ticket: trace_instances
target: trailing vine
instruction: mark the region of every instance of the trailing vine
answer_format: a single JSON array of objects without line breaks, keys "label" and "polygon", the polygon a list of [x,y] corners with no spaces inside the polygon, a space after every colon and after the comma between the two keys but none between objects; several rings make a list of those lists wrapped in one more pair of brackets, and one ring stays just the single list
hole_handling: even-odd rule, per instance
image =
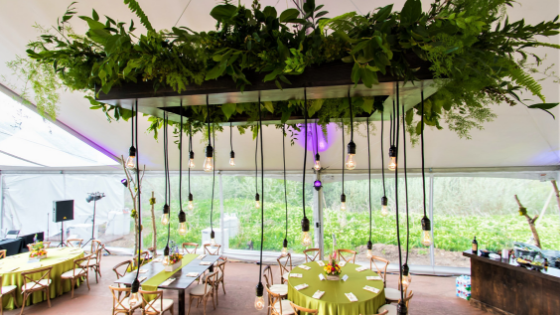
[{"label": "trailing vine", "polygon": [[[500,103],[512,105],[524,104],[518,94],[525,91],[538,98],[541,103],[526,106],[547,111],[559,104],[546,102],[541,87],[528,63],[530,57],[538,66],[543,60],[529,50],[534,47],[545,46],[559,49],[558,45],[541,42],[536,38],[556,35],[560,26],[557,18],[534,25],[526,24],[523,20],[512,22],[505,15],[505,8],[514,4],[514,0],[435,0],[427,12],[423,12],[420,0],[407,0],[402,10],[395,13],[391,4],[363,15],[351,12],[332,18],[327,18],[328,12],[312,0],[308,0],[300,7],[288,9],[280,13],[270,6],[264,8],[255,0],[250,8],[234,5],[227,1],[213,8],[210,14],[216,21],[216,31],[195,32],[185,27],[174,27],[169,31],[155,31],[136,0],[123,0],[138,17],[148,32],[137,37],[132,21],[129,27],[106,16],[105,24],[101,22],[98,14],[94,9],[91,16],[77,16],[90,27],[84,36],[74,34],[69,24],[77,12],[72,3],[53,29],[28,45],[27,54],[31,62],[19,65],[44,70],[42,78],[48,77],[70,89],[87,92],[93,109],[103,110],[109,119],[128,119],[132,115],[127,109],[98,102],[93,95],[98,87],[101,93],[108,93],[114,85],[144,81],[153,82],[153,88],[171,87],[179,93],[189,85],[199,85],[223,76],[231,78],[240,90],[252,84],[245,75],[249,71],[265,74],[264,81],[273,81],[279,88],[290,87],[290,76],[302,74],[308,66],[341,60],[353,65],[351,78],[354,83],[371,87],[377,83],[378,74],[390,74],[406,81],[416,81],[415,69],[407,62],[407,55],[413,54],[431,63],[431,70],[439,90],[425,101],[424,123],[441,130],[443,121],[461,137],[469,137],[469,131],[496,117],[489,106]],[[321,125],[348,115],[348,103],[342,99],[313,100],[307,104],[310,116],[316,117]],[[211,122],[224,122],[236,115],[247,115],[249,124],[257,119],[257,104],[236,104],[224,104],[210,114]],[[302,111],[303,101],[263,102],[263,108],[281,117],[284,124],[292,112]],[[204,106],[192,106],[186,124],[192,125],[193,132],[202,132],[207,114]],[[383,105],[378,99],[355,98],[355,115],[371,114]],[[418,106],[406,112],[407,129],[413,138],[420,133],[420,112]],[[35,90],[35,95],[50,95],[46,104],[54,102],[56,84]],[[157,130],[163,126],[162,118],[150,117],[152,124],[149,129],[157,138]],[[255,130],[255,126],[239,126],[240,131]]]}]

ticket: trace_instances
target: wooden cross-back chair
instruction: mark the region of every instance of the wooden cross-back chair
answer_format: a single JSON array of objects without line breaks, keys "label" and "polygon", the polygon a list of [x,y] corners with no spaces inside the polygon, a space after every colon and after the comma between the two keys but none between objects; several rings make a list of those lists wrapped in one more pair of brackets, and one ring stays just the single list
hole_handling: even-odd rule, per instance
[{"label": "wooden cross-back chair", "polygon": [[[397,314],[397,306],[393,304],[386,304],[382,306],[378,309],[378,311],[379,315],[384,314]],[[404,300],[405,304],[408,310],[409,302],[413,296],[413,291],[409,291],[407,294],[405,291]],[[400,299],[396,302],[400,302]]]},{"label": "wooden cross-back chair", "polygon": [[124,288],[109,286],[113,297],[112,312],[113,315],[122,314],[132,315],[134,311],[142,305],[139,301],[138,303],[130,306],[129,300],[129,296],[132,288],[122,287]]},{"label": "wooden cross-back chair", "polygon": [[[398,289],[390,288],[386,288],[384,289],[385,293],[385,298],[388,303],[399,302],[401,298],[401,284],[398,278],[397,280],[397,285]],[[408,289],[410,285],[410,284],[402,286],[404,289],[403,296],[407,297],[408,295]]]},{"label": "wooden cross-back chair", "polygon": [[[173,299],[163,299],[163,290],[153,291],[145,291],[140,289],[139,292],[142,297],[142,315],[159,315],[164,313],[168,311],[173,315]],[[153,299],[149,300],[146,299],[146,295],[150,295]]]},{"label": "wooden cross-back chair", "polygon": [[199,245],[197,244],[199,243],[188,242],[184,242],[183,244],[182,242],[182,247],[185,253],[188,254],[196,254],[197,249]]},{"label": "wooden cross-back chair", "polygon": [[[220,260],[214,264],[214,270],[216,274],[215,281],[211,280],[208,281],[208,285],[209,284],[214,288],[216,301],[216,305],[220,304],[219,303],[218,298],[218,291],[221,283],[224,294],[226,294],[225,290],[224,281],[225,268],[226,266],[227,260]],[[204,279],[205,279],[209,276],[205,274],[202,278],[204,283]]]},{"label": "wooden cross-back chair", "polygon": [[[356,256],[357,252],[353,250],[347,249],[338,249],[337,252],[338,260],[340,261],[344,261],[347,263],[355,263]],[[350,254],[346,256],[345,255],[345,254]]]},{"label": "wooden cross-back chair", "polygon": [[[77,281],[79,279],[85,278],[87,284],[88,290],[90,290],[89,279],[89,268],[83,266],[88,266],[91,259],[91,255],[89,255],[84,257],[74,260],[73,269],[65,272],[61,275],[61,280],[71,280],[71,298],[73,298],[74,292],[74,288]],[[59,287],[59,295],[62,295],[63,285],[62,287],[62,283]]]},{"label": "wooden cross-back chair", "polygon": [[[117,279],[119,279],[124,276],[129,268],[132,264],[133,263],[132,260],[127,260],[118,264],[113,267],[113,271],[115,272]],[[126,267],[121,271],[118,269],[122,267]]]},{"label": "wooden cross-back chair", "polygon": [[149,251],[144,251],[139,254],[140,255],[135,255],[133,259],[133,266],[137,266],[136,265],[138,262],[138,256],[140,256],[140,266],[145,265],[143,264],[147,263],[150,258],[150,254]]},{"label": "wooden cross-back chair", "polygon": [[50,248],[51,242],[49,241],[43,241],[44,248]]},{"label": "wooden cross-back chair", "polygon": [[370,259],[370,268],[373,272],[374,265],[376,269],[378,274],[382,279],[384,284],[384,288],[386,285],[386,275],[388,266],[390,263],[387,259],[377,256],[372,256]]},{"label": "wooden cross-back chair", "polygon": [[0,259],[6,258],[7,250],[3,249],[4,250],[0,250]]},{"label": "wooden cross-back chair", "polygon": [[219,255],[221,247],[219,244],[213,245],[209,243],[203,245],[204,249],[204,254],[211,255]]},{"label": "wooden cross-back chair", "polygon": [[69,247],[82,247],[83,239],[77,238],[66,239],[66,245]]},{"label": "wooden cross-back chair", "polygon": [[95,256],[100,248],[103,248],[104,246],[101,242],[101,241],[96,240],[92,240],[91,242],[90,251],[89,251],[92,256],[93,254],[92,258],[95,258]]},{"label": "wooden cross-back chair", "polygon": [[273,315],[288,315],[295,314],[294,309],[290,306],[290,301],[286,300],[279,294],[273,292],[266,286],[265,288],[268,294],[268,299],[270,314]]},{"label": "wooden cross-back chair", "polygon": [[214,310],[216,309],[215,296],[214,298],[215,287],[210,284],[212,283],[216,283],[217,276],[217,272],[214,271],[207,274],[202,284],[197,285],[190,290],[189,295],[189,308],[187,314],[190,314],[190,310],[193,303],[193,300],[197,299],[197,307],[202,301],[203,305],[203,314],[206,315],[206,306],[208,301],[211,297]]},{"label": "wooden cross-back chair", "polygon": [[[22,314],[27,300],[33,293],[42,291],[46,293],[46,297],[49,309],[51,307],[50,298],[50,286],[52,282],[50,278],[52,268],[52,267],[41,268],[26,272],[22,272],[21,275],[23,279],[22,293],[23,297],[22,309],[21,310],[20,315]],[[32,275],[36,275],[37,274],[41,274],[38,280],[33,279]]]},{"label": "wooden cross-back chair", "polygon": [[[12,295],[15,307],[18,308],[16,293],[17,287],[16,285],[2,285],[3,281],[3,276],[4,275],[0,274],[0,301],[2,301],[3,296],[6,295]],[[4,315],[3,314],[3,303],[0,303],[0,314]]]},{"label": "wooden cross-back chair", "polygon": [[[263,271],[263,275],[265,279],[266,287],[272,292],[281,296],[282,297],[287,297],[288,289],[288,288],[287,284],[276,284],[275,286],[273,279],[273,273],[272,269],[270,265],[267,265]],[[267,314],[271,313],[270,312],[270,304],[267,310]]]},{"label": "wooden cross-back chair", "polygon": [[280,268],[281,279],[281,283],[284,284],[284,282],[287,282],[290,273],[292,269],[292,260],[291,255],[289,252],[287,255],[278,257],[277,260],[278,263]]},{"label": "wooden cross-back chair", "polygon": [[321,257],[321,252],[319,248],[311,248],[303,251],[303,252],[305,255],[306,262],[312,262]]},{"label": "wooden cross-back chair", "polygon": [[303,312],[307,314],[318,314],[318,310],[316,309],[309,309],[299,306],[295,304],[290,301],[290,305],[296,314],[300,315],[300,312]]},{"label": "wooden cross-back chair", "polygon": [[101,262],[103,248],[102,247],[98,249],[96,253],[92,258],[87,264],[81,264],[82,268],[86,268],[91,269],[95,273],[96,279],[96,283],[98,283],[98,278],[101,278],[101,270],[100,266]]}]

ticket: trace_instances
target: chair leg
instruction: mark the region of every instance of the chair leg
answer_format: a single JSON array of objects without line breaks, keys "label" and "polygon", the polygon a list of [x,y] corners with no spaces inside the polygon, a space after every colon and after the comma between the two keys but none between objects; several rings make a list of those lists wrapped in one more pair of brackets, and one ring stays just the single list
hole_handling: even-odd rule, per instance
[{"label": "chair leg", "polygon": [[205,297],[201,298],[203,299],[203,315],[206,315],[206,310],[207,298],[203,298]]},{"label": "chair leg", "polygon": [[51,307],[50,296],[50,285],[49,285],[46,290],[47,298],[48,305],[49,309]]},{"label": "chair leg", "polygon": [[214,310],[216,310],[217,300],[217,294],[216,297],[216,302],[214,299],[214,294],[212,294],[212,298],[213,306]]},{"label": "chair leg", "polygon": [[74,289],[76,282],[77,281],[73,278],[72,280],[71,278],[71,300],[73,297],[74,293]]},{"label": "chair leg", "polygon": [[[88,274],[89,276],[88,272],[85,277],[86,283],[88,288],[88,292],[90,289],[89,278]],[[120,294],[120,291],[119,292]]]},{"label": "chair leg", "polygon": [[96,279],[96,283],[98,283],[98,274],[96,270],[96,267],[91,268],[94,270],[95,275]]},{"label": "chair leg", "polygon": [[187,314],[187,315],[191,314],[190,313],[192,302],[192,297],[189,297],[189,306]]},{"label": "chair leg", "polygon": [[20,314],[21,315],[23,314],[23,310],[24,310],[28,294],[27,296],[27,293],[23,292],[25,293],[22,295],[24,295],[23,299],[22,308]]},{"label": "chair leg", "polygon": [[221,282],[224,295],[226,294],[225,287],[225,283],[223,279],[222,278]]}]

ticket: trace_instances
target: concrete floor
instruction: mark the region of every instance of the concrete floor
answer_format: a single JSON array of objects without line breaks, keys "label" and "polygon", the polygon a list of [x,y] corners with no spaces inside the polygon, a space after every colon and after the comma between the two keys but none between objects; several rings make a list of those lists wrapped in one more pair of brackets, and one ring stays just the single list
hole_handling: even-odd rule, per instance
[{"label": "concrete floor", "polygon": [[[121,256],[107,256],[102,259],[102,277],[99,283],[95,284],[95,277],[90,275],[91,292],[83,285],[75,291],[75,296],[71,300],[69,292],[52,300],[52,307],[48,308],[47,303],[43,302],[25,308],[24,314],[59,315],[82,315],[111,314],[112,306],[112,296],[108,286],[117,278],[111,268],[116,264],[129,258]],[[486,313],[474,308],[466,301],[455,296],[455,277],[437,277],[413,276],[411,288],[414,292],[414,296],[410,303],[409,314],[443,315],[454,314],[459,315],[484,314]],[[244,314],[267,314],[263,312],[257,312],[253,307],[255,287],[258,279],[258,266],[253,264],[235,263],[229,263],[226,268],[226,296],[220,289],[219,298],[220,303],[215,311],[209,306],[207,314],[233,315]],[[173,298],[175,302],[174,313],[178,315],[177,295],[173,290],[164,293],[164,298]],[[393,275],[388,275],[388,287],[396,287],[397,277]],[[197,308],[193,307],[190,314],[195,315],[203,314],[201,307]],[[19,314],[20,309],[3,312],[9,315]],[[280,278],[275,275],[275,280]],[[141,314],[137,310],[135,314]]]}]

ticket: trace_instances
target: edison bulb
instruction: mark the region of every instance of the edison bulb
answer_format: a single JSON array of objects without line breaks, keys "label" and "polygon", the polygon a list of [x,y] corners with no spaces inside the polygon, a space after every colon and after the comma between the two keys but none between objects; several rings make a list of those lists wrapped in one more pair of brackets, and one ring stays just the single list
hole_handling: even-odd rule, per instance
[{"label": "edison bulb", "polygon": [[345,165],[348,170],[352,170],[356,168],[356,163],[354,159],[355,158],[355,154],[348,154],[347,156],[346,163]]},{"label": "edison bulb", "polygon": [[130,294],[129,301],[129,305],[134,305],[140,302],[140,298],[139,295],[141,295],[137,292],[134,292]]},{"label": "edison bulb", "polygon": [[288,254],[288,250],[287,247],[283,247],[281,251],[281,255],[284,256],[286,256]]},{"label": "edison bulb", "polygon": [[390,163],[388,169],[393,171],[395,170],[397,166],[396,157],[390,157]]},{"label": "edison bulb", "polygon": [[381,214],[384,218],[385,217],[389,215],[389,213],[387,205],[383,205],[381,209]]},{"label": "edison bulb", "polygon": [[194,159],[190,159],[188,165],[188,167],[192,169],[193,167],[194,169],[195,165]]},{"label": "edison bulb", "polygon": [[263,310],[265,305],[263,296],[256,296],[254,305],[256,310]]},{"label": "edison bulb", "polygon": [[341,205],[340,210],[342,211],[346,211],[346,206],[345,202],[341,202]]},{"label": "edison bulb", "polygon": [[429,230],[425,231],[422,231],[422,237],[421,242],[424,246],[428,246],[427,247],[432,245],[431,231]]},{"label": "edison bulb", "polygon": [[409,286],[409,285],[411,281],[411,279],[410,274],[408,275],[403,275],[402,278],[402,283],[403,287],[405,287]]},{"label": "edison bulb", "polygon": [[135,156],[129,156],[126,162],[126,167],[130,169],[134,169],[135,167]]},{"label": "edison bulb", "polygon": [[164,213],[162,216],[161,221],[162,225],[168,225],[169,223],[169,213]]},{"label": "edison bulb", "polygon": [[187,231],[186,222],[181,222],[179,226],[179,230],[178,231],[179,235],[183,236],[186,235]]},{"label": "edison bulb", "polygon": [[211,238],[210,243],[212,246],[215,246],[216,244],[215,238]]},{"label": "edison bulb", "polygon": [[194,203],[191,199],[189,202],[188,200],[188,208],[189,210],[193,210],[194,208]]},{"label": "edison bulb", "polygon": [[168,265],[169,263],[169,256],[164,256],[162,263],[164,265]]},{"label": "edison bulb", "polygon": [[235,166],[235,159],[234,158],[230,158],[229,163],[230,166]]},{"label": "edison bulb", "polygon": [[261,206],[260,201],[261,200],[256,200],[255,203],[255,207],[256,209],[260,209]]},{"label": "edison bulb", "polygon": [[307,247],[312,245],[311,235],[310,237],[309,232],[303,232],[302,240],[302,244]]},{"label": "edison bulb", "polygon": [[315,160],[314,167],[315,170],[317,171],[321,170],[321,164],[319,160]]},{"label": "edison bulb", "polygon": [[205,160],[203,167],[203,170],[207,172],[209,172],[213,170],[213,158],[211,157],[207,157]]},{"label": "edison bulb", "polygon": [[367,252],[367,258],[369,258],[373,257],[373,254],[371,249],[368,249]]}]

